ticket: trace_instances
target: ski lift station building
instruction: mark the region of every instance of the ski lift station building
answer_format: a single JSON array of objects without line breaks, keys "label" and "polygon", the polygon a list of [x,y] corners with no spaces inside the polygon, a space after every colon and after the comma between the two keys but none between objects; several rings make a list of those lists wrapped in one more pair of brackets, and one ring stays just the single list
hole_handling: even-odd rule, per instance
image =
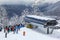
[{"label": "ski lift station building", "polygon": [[31,15],[27,15],[24,17],[25,23],[26,25],[30,24],[34,26],[31,27],[35,28],[39,28],[39,30],[40,30],[44,33],[48,34],[52,33],[54,29],[60,29],[60,27],[55,25],[59,24],[58,23],[56,20],[56,19],[48,17],[43,16]]}]

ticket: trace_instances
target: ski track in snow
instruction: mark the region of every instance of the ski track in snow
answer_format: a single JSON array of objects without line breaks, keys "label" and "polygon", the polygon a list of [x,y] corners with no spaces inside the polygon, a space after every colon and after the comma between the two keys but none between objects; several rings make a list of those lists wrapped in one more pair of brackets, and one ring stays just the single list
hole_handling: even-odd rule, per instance
[{"label": "ski track in snow", "polygon": [[[54,34],[46,34],[40,33],[30,29],[24,27],[23,29],[22,27],[18,34],[15,33],[14,35],[13,32],[10,32],[7,36],[7,38],[5,38],[5,35],[3,31],[1,32],[0,33],[0,40],[60,40],[60,34],[59,30],[56,30],[52,33]],[[23,31],[27,32],[26,33],[25,37],[24,35],[23,37]]]}]

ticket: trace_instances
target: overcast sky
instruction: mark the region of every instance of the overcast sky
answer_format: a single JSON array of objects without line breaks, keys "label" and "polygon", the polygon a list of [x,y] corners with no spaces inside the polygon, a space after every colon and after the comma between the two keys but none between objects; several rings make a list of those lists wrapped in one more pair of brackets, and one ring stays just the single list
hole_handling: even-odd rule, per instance
[{"label": "overcast sky", "polygon": [[0,0],[0,4],[7,4],[5,3],[10,4],[15,4],[24,3],[28,3],[35,2],[36,3],[40,1],[41,2],[52,2],[54,3],[60,0]]}]

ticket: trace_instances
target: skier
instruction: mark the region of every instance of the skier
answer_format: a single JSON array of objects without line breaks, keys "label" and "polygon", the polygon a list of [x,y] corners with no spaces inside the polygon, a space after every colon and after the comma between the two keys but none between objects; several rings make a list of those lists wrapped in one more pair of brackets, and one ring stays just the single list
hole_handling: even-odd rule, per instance
[{"label": "skier", "polygon": [[11,26],[9,26],[9,32],[11,32]]},{"label": "skier", "polygon": [[10,32],[10,28],[8,27],[7,26],[8,30],[7,28],[8,34]]},{"label": "skier", "polygon": [[24,27],[24,24],[20,24],[20,28]]},{"label": "skier", "polygon": [[7,38],[8,28],[6,25],[5,30],[5,38]]},{"label": "skier", "polygon": [[2,31],[2,27],[0,27],[0,31]]},{"label": "skier", "polygon": [[20,30],[21,26],[22,25],[18,24],[18,30]]},{"label": "skier", "polygon": [[14,31],[14,26],[12,26],[11,29],[11,31]]},{"label": "skier", "polygon": [[16,24],[16,33],[18,33],[18,24]]},{"label": "skier", "polygon": [[15,35],[15,26],[12,26],[11,28],[11,32],[12,30]]}]

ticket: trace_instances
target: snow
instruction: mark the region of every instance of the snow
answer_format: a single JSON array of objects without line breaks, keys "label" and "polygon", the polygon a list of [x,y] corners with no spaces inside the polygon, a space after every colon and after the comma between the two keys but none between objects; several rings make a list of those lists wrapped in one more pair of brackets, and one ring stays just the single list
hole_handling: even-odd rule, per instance
[{"label": "snow", "polygon": [[28,15],[26,16],[31,17],[44,20],[56,20],[54,18],[50,18],[49,16],[49,18],[47,17],[38,16],[34,15]]},{"label": "snow", "polygon": [[[1,32],[0,33],[0,40],[59,40],[60,38],[60,32],[57,30],[54,31],[53,34],[44,34],[37,31],[35,31],[31,29],[25,28],[26,27],[22,28],[21,29],[18,34],[13,34],[13,32],[10,32],[7,37],[6,39],[3,31]],[[24,36],[22,35],[23,33],[24,30],[26,33],[26,35]]]}]

